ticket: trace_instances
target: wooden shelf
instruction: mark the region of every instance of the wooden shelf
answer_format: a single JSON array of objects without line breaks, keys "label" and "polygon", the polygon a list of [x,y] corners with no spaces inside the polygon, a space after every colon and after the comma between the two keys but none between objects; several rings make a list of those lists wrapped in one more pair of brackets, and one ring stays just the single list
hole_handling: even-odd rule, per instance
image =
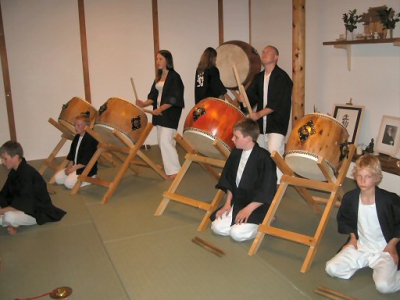
[{"label": "wooden shelf", "polygon": [[393,43],[394,46],[400,46],[400,38],[387,38],[383,39],[375,39],[359,40],[355,40],[349,41],[347,40],[323,42],[323,45],[333,45],[335,48],[344,49],[347,51],[347,64],[349,72],[351,69],[351,45],[373,44]]},{"label": "wooden shelf", "polygon": [[[389,156],[384,154],[380,154],[378,157],[378,158],[380,161],[382,169],[382,171],[393,174],[399,176],[400,176],[400,169],[397,165],[397,162],[400,161],[400,160]],[[352,160],[354,163],[360,156],[360,155],[354,154]]]}]

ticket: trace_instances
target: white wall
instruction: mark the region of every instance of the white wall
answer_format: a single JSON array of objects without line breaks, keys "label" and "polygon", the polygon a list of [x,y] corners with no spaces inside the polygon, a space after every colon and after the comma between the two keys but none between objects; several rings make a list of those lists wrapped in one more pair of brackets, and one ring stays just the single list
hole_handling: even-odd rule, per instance
[{"label": "white wall", "polygon": [[[83,77],[79,31],[77,0],[1,0],[16,125],[17,137],[25,148],[27,160],[47,157],[60,138],[60,133],[46,121],[51,117],[57,119],[62,105],[74,96],[84,97]],[[352,47],[352,71],[347,71],[346,51],[329,46],[323,46],[322,42],[335,40],[344,30],[342,14],[355,7],[360,12],[365,12],[371,7],[386,5],[400,12],[400,0],[306,0],[306,113],[312,112],[314,105],[323,113],[332,113],[334,103],[344,104],[352,97],[354,105],[365,105],[365,114],[358,142],[367,143],[377,136],[382,115],[400,116],[400,48],[389,44],[359,45]],[[133,0],[84,0],[85,6],[92,105],[98,108],[110,97],[120,97],[130,100],[135,99],[129,77],[134,78],[139,98],[146,99],[154,76],[153,29],[151,1]],[[186,113],[194,106],[194,71],[203,50],[209,46],[218,47],[218,0],[158,0],[160,48],[170,50],[174,57],[175,68],[181,75],[185,85],[185,108],[179,128],[181,132]],[[279,65],[291,75],[292,27],[292,0],[252,0],[252,46],[260,52],[265,45],[272,44],[280,50]],[[236,39],[249,42],[249,6],[247,0],[225,0],[224,5],[224,41]],[[3,85],[0,89],[0,138],[4,141],[9,139],[4,90]],[[145,143],[156,144],[155,129]],[[393,36],[400,37],[399,22]],[[69,144],[59,154],[66,154]]]}]

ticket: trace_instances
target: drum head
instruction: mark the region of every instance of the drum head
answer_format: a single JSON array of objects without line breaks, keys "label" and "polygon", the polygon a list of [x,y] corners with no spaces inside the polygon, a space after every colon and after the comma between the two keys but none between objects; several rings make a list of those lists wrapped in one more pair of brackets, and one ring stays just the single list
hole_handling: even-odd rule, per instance
[{"label": "drum head", "polygon": [[216,139],[227,149],[231,151],[230,147],[221,140],[203,131],[196,129],[191,128],[184,131],[183,136],[184,138],[192,147],[194,149],[204,156],[217,159],[226,160],[226,158],[217,148],[212,145]]},{"label": "drum head", "polygon": [[[298,175],[305,178],[312,180],[322,181],[326,181],[326,179],[322,172],[318,166],[317,161],[318,163],[318,156],[314,155],[315,154],[299,151],[292,151],[285,155],[285,161],[288,166]],[[334,169],[329,162],[325,160],[328,164],[329,167],[328,172],[332,178],[334,175]]]},{"label": "drum head", "polygon": [[[101,137],[101,138],[105,143],[121,147],[134,146],[134,144],[130,137],[123,132],[116,129],[111,126],[110,126],[103,124],[96,123],[94,126],[94,131],[98,133]],[[113,132],[115,130],[119,131],[122,135],[125,142],[121,141]]]}]

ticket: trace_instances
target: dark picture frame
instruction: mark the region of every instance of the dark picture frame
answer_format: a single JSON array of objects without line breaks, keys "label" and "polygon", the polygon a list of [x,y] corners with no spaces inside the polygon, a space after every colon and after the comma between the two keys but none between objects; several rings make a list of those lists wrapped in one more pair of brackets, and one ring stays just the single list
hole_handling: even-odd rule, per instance
[{"label": "dark picture frame", "polygon": [[347,105],[335,104],[334,107],[333,117],[341,124],[347,129],[349,135],[348,142],[351,144],[356,144],[357,142],[361,126],[363,115],[364,110],[364,106]]},{"label": "dark picture frame", "polygon": [[399,149],[400,145],[400,117],[396,117],[384,115],[383,114],[377,138],[375,145],[375,151],[380,153],[389,155],[390,156],[395,157]]}]

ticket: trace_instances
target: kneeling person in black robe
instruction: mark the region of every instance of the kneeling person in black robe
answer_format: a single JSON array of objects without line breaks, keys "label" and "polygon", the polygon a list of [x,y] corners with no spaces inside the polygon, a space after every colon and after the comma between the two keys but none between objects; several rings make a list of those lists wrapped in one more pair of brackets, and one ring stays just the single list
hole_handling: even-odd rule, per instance
[{"label": "kneeling person in black robe", "polygon": [[38,171],[28,164],[23,156],[23,150],[21,145],[14,141],[8,141],[1,146],[0,151],[2,162],[7,169],[11,170],[5,183],[0,193],[0,226],[7,227],[9,234],[16,234],[19,226],[41,225],[47,222],[59,221],[66,213],[66,212],[54,206],[48,193],[46,183]]}]

